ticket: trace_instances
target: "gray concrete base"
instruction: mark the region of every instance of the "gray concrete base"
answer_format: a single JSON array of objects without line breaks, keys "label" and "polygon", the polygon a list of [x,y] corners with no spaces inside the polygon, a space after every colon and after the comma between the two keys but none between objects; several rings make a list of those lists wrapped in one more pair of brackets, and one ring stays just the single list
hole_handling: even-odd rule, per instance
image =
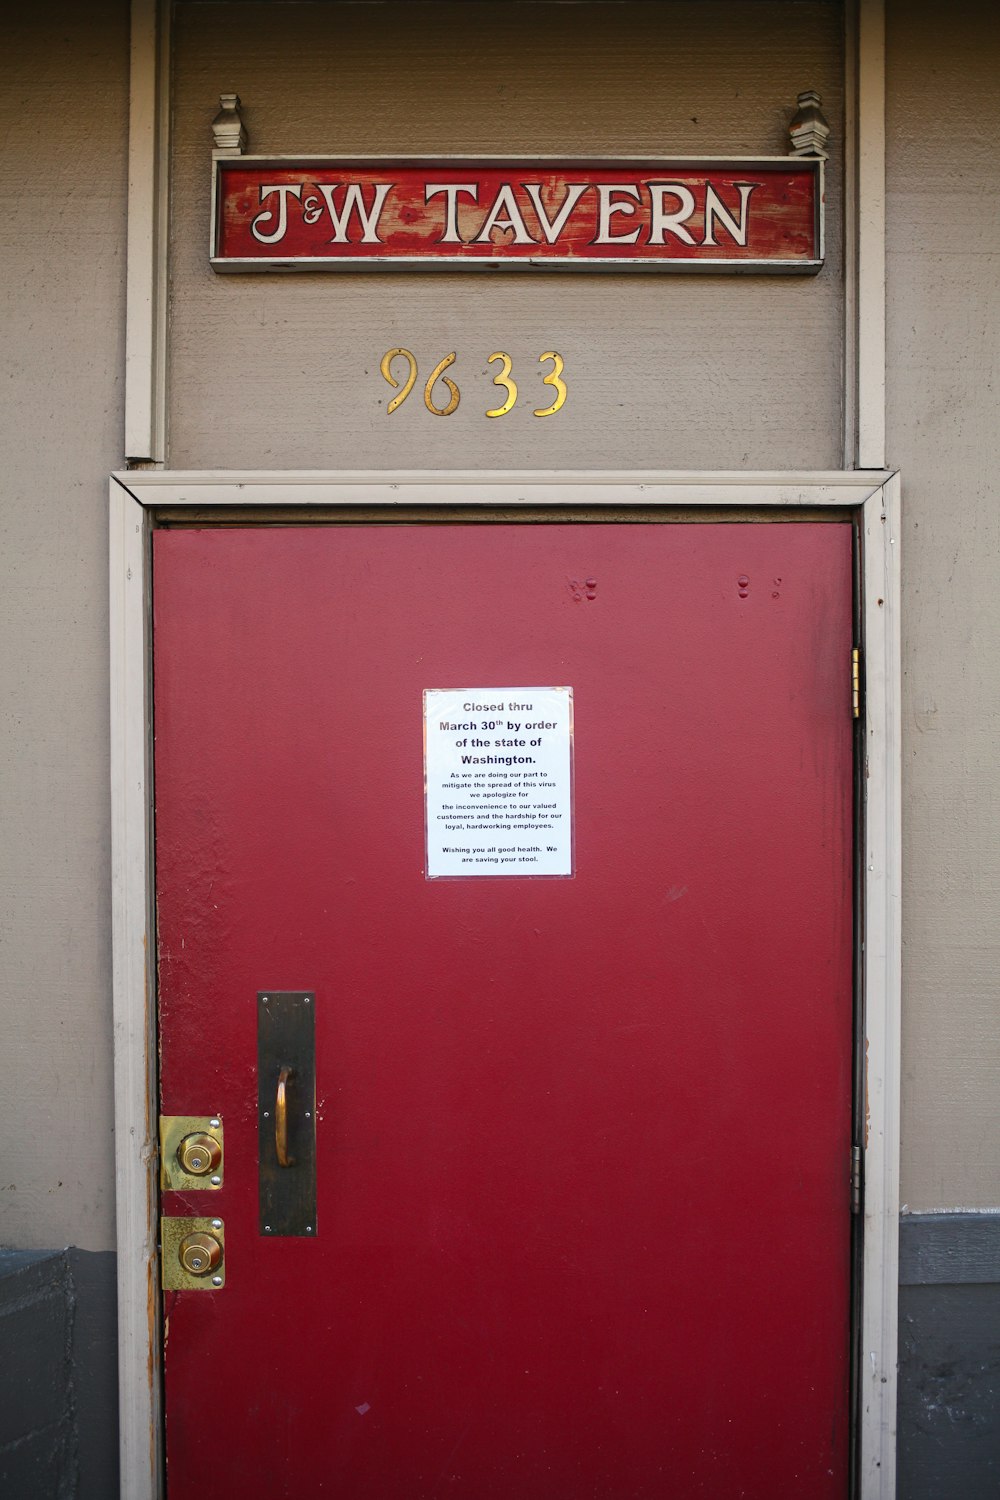
[{"label": "gray concrete base", "polygon": [[71,1250],[41,1252],[0,1251],[0,1494],[23,1500],[111,1500],[118,1494],[115,1255]]},{"label": "gray concrete base", "polygon": [[[71,1250],[46,1252],[0,1251],[0,1495],[26,1500],[111,1500],[118,1494],[116,1356],[115,1256]],[[1000,1495],[1000,1214],[909,1215],[901,1221],[898,1500],[997,1500]]]},{"label": "gray concrete base", "polygon": [[1000,1214],[961,1214],[910,1215],[901,1220],[900,1267],[900,1362],[897,1500],[996,1500],[1000,1493]]}]

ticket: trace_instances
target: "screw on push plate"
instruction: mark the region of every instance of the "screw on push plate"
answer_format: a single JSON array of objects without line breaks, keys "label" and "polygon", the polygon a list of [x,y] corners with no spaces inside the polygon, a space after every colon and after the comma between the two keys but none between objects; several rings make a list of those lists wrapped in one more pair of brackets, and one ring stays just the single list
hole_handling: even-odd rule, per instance
[{"label": "screw on push plate", "polygon": [[212,1284],[217,1287],[221,1287],[223,1283],[223,1278],[217,1275],[212,1278]]},{"label": "screw on push plate", "polygon": [[266,1110],[263,1113],[263,1117],[266,1119],[270,1117],[270,1112]]},{"label": "screw on push plate", "polygon": [[218,1175],[214,1175],[209,1179],[213,1186],[217,1186],[221,1185],[221,1177]]},{"label": "screw on push plate", "polygon": [[212,1219],[212,1228],[218,1229],[222,1227],[222,1223],[221,1219]]},{"label": "screw on push plate", "polygon": [[218,1118],[210,1118],[209,1124],[211,1128],[219,1128],[221,1124],[221,1120]]},{"label": "screw on push plate", "polygon": [[271,1226],[269,1225],[265,1225],[264,1228],[265,1228],[265,1232],[271,1232]]}]

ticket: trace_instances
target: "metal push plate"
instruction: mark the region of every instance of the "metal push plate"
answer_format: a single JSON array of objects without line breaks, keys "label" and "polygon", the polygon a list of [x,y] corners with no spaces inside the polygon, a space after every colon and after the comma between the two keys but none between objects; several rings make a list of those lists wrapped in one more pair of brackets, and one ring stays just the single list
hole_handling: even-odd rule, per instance
[{"label": "metal push plate", "polygon": [[286,1236],[310,1237],[316,1234],[315,1027],[315,992],[266,990],[258,992],[258,1132],[259,1154],[259,1232],[267,1238]]}]

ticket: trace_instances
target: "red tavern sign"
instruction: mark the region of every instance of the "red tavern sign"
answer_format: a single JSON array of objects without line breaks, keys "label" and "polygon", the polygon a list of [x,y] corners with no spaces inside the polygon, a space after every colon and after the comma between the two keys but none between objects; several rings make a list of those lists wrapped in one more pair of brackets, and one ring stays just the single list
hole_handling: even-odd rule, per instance
[{"label": "red tavern sign", "polygon": [[820,159],[791,157],[690,160],[485,161],[234,157],[215,159],[211,263],[218,271],[309,270],[473,265],[573,269],[651,269],[730,272],[816,272],[823,263],[823,173]]}]

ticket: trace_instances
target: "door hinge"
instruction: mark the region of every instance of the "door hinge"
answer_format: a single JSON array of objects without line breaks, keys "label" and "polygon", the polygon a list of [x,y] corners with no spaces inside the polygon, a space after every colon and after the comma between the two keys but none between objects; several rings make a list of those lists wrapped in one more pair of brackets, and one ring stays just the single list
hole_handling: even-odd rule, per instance
[{"label": "door hinge", "polygon": [[852,710],[853,718],[858,719],[861,715],[861,653],[859,648],[853,648],[851,655],[851,678]]},{"label": "door hinge", "polygon": [[859,1145],[851,1148],[851,1168],[850,1177],[851,1199],[851,1214],[859,1214],[861,1207],[862,1168],[862,1149]]}]

